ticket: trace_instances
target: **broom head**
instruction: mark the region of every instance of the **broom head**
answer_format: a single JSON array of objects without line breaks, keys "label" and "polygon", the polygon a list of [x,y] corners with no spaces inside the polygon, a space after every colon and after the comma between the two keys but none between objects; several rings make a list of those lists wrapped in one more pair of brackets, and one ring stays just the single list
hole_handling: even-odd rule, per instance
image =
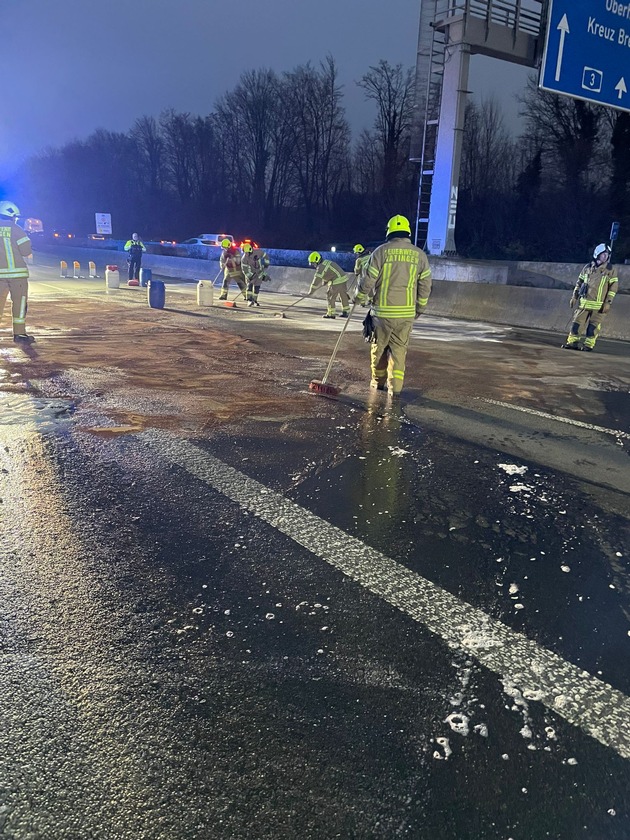
[{"label": "broom head", "polygon": [[325,383],[319,380],[314,380],[309,383],[309,390],[317,394],[328,396],[337,396],[340,392],[340,388],[334,386],[328,383]]}]

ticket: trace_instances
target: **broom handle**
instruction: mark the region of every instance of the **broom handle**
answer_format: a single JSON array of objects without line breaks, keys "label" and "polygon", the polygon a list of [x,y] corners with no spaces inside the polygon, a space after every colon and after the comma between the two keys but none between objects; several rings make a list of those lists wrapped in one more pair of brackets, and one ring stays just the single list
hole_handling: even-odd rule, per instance
[{"label": "broom handle", "polygon": [[346,330],[356,305],[356,302],[352,307],[341,331],[336,343],[327,368],[322,379],[322,384],[326,384],[339,347],[344,334]]},{"label": "broom handle", "polygon": [[283,313],[293,306],[295,305],[310,295],[307,294],[300,297],[287,306],[281,310],[281,313]]}]

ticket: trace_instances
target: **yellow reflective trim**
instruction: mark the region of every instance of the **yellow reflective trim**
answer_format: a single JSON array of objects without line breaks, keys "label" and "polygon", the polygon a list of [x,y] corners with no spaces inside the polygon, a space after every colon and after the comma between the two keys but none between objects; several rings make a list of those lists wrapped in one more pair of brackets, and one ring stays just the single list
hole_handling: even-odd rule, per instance
[{"label": "yellow reflective trim", "polygon": [[387,297],[391,278],[392,264],[387,264],[383,266],[382,275],[382,280],[379,292],[379,298],[378,305],[384,309],[387,304]]}]

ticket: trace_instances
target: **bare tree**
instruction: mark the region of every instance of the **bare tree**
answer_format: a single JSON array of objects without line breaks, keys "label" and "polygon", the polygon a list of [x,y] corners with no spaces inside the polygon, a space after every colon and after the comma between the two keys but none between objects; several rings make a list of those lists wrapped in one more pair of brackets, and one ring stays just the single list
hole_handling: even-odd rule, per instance
[{"label": "bare tree", "polygon": [[365,91],[366,99],[374,101],[378,107],[374,128],[374,139],[380,160],[378,176],[378,190],[381,194],[387,211],[393,212],[400,199],[401,178],[407,169],[409,177],[413,171],[408,163],[410,135],[413,107],[414,76],[411,70],[404,71],[401,64],[393,66],[383,60],[373,67],[356,84]]},{"label": "bare tree", "polygon": [[141,179],[147,185],[150,192],[154,194],[160,191],[163,187],[164,165],[164,143],[158,123],[154,117],[144,116],[137,119],[131,131],[131,137],[136,144],[141,165]]},{"label": "bare tree", "polygon": [[349,154],[349,130],[341,103],[341,91],[337,81],[337,70],[333,59],[329,57],[316,69],[307,63],[284,75],[281,93],[287,117],[290,146],[289,151],[298,194],[305,213],[305,223],[307,231],[312,232],[322,223],[329,219],[331,207],[336,193],[341,187],[347,169],[345,165]]},{"label": "bare tree", "polygon": [[530,77],[526,92],[521,100],[522,114],[526,119],[528,132],[535,133],[540,139],[547,156],[548,165],[556,172],[564,188],[575,196],[585,187],[591,186],[597,177],[593,166],[596,162],[597,142],[604,119],[605,109],[580,100],[564,97],[538,88],[534,79]]}]

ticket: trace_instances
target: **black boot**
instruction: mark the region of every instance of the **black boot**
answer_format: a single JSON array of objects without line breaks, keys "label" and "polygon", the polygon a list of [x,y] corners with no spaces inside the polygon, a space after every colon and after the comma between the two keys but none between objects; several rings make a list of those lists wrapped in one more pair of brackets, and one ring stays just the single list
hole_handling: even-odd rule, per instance
[{"label": "black boot", "polygon": [[35,341],[35,339],[33,336],[25,334],[18,334],[13,337],[14,341],[20,343],[31,343]]}]

